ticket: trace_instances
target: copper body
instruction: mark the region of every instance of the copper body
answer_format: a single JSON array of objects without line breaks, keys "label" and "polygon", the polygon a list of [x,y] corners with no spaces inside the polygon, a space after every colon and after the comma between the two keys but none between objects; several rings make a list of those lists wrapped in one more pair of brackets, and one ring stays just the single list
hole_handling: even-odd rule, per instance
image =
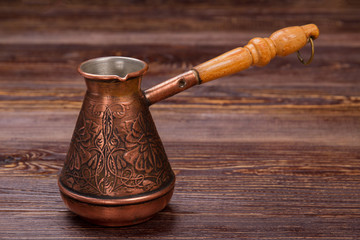
[{"label": "copper body", "polygon": [[191,70],[142,92],[140,86],[143,74],[147,71],[149,65],[138,59],[123,57],[108,57],[93,59],[85,62],[80,65],[78,70],[85,78],[87,90],[75,128],[68,153],[58,182],[62,198],[70,210],[92,223],[108,226],[124,226],[139,223],[147,220],[167,205],[173,193],[175,181],[175,176],[168,161],[165,151],[149,111],[150,105],[187,89],[195,85],[228,75],[245,69],[253,65],[263,66],[277,55],[284,56],[296,51],[303,47],[306,43],[308,38],[317,38],[319,34],[317,27],[311,24],[300,27],[285,28],[276,32],[266,39],[256,38],[252,40],[243,48],[237,48],[209,61],[195,67]]},{"label": "copper body", "polygon": [[[121,226],[135,224],[146,220],[166,206],[172,196],[175,180],[175,176],[170,166],[163,146],[149,111],[150,103],[139,88],[142,76],[148,67],[146,63],[136,59],[117,57],[109,57],[91,60],[81,65],[78,70],[85,78],[87,90],[74,132],[64,166],[59,178],[59,186],[63,200],[70,210],[91,222],[102,225],[111,226]],[[125,71],[124,76],[100,75],[113,70],[121,72]],[[153,102],[164,94],[153,93]],[[174,87],[179,88],[184,87],[177,85]],[[128,74],[128,70],[135,71]],[[85,71],[95,72],[96,74],[90,73]],[[193,78],[197,81],[194,74]]]}]

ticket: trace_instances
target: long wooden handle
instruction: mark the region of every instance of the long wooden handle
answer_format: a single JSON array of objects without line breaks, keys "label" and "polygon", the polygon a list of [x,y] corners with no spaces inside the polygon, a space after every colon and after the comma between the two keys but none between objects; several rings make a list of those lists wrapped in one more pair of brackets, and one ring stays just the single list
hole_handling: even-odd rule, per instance
[{"label": "long wooden handle", "polygon": [[276,31],[268,38],[252,38],[246,46],[234,49],[195,67],[194,68],[198,73],[202,83],[206,82],[238,72],[248,68],[253,65],[260,66],[265,66],[276,56],[286,56],[299,50],[305,46],[309,37],[316,39],[319,35],[319,28],[314,24],[308,24],[308,25],[289,27]]},{"label": "long wooden handle", "polygon": [[148,105],[150,105],[183,91],[193,86],[235,73],[248,68],[253,65],[259,66],[263,66],[269,63],[276,55],[281,56],[285,56],[301,49],[306,44],[309,37],[316,39],[319,35],[319,30],[315,24],[309,24],[308,25],[285,28],[273,33],[269,38],[253,38],[245,47],[241,47],[234,49],[195,67],[191,70],[152,87],[144,91],[144,95]]}]

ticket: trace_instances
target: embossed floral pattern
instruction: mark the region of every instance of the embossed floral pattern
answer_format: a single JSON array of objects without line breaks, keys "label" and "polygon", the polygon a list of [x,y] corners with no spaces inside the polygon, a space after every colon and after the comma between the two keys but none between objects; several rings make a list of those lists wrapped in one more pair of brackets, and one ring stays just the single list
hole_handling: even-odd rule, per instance
[{"label": "embossed floral pattern", "polygon": [[111,103],[104,104],[96,100],[89,99],[81,111],[75,129],[70,147],[63,170],[60,176],[61,182],[73,190],[92,195],[121,196],[140,193],[158,188],[162,184],[170,179],[173,173],[172,172],[160,139],[157,133],[148,110],[139,113],[132,119],[128,117],[124,120],[125,113],[129,106],[124,103]]},{"label": "embossed floral pattern", "polygon": [[144,171],[148,173],[154,170],[159,170],[162,166],[162,159],[164,159],[164,150],[161,143],[160,139],[155,131],[155,127],[145,122],[143,116],[141,115],[134,121],[126,122],[126,129],[128,133],[127,138],[126,136],[125,146],[128,151],[123,155],[126,161],[133,164],[136,170],[140,171]]},{"label": "embossed floral pattern", "polygon": [[82,161],[89,158],[90,153],[86,150],[91,144],[91,133],[97,131],[93,129],[95,124],[94,122],[86,121],[83,113],[80,113],[78,121],[76,126],[75,129],[77,129],[74,133],[72,139],[72,143],[70,147],[70,149],[66,158],[67,160],[72,159],[72,161],[68,161],[69,167],[71,171],[75,168],[75,169],[80,170],[80,168],[83,163]]}]

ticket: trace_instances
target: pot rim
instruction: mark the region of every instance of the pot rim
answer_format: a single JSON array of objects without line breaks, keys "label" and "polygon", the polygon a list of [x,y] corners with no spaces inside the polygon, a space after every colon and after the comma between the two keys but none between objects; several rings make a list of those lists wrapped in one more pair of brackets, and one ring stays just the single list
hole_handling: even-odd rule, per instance
[{"label": "pot rim", "polygon": [[[135,58],[119,56],[105,56],[107,57],[102,57],[90,59],[83,62],[79,65],[77,69],[80,74],[86,78],[90,79],[101,80],[111,80],[116,79],[122,81],[126,81],[129,79],[139,77],[145,74],[149,67],[147,63],[141,60]],[[143,68],[140,69],[140,70],[127,73],[124,77],[114,74],[99,74],[89,73],[83,70],[84,66],[93,62],[97,62],[113,60],[115,59],[135,62],[143,64]]]}]

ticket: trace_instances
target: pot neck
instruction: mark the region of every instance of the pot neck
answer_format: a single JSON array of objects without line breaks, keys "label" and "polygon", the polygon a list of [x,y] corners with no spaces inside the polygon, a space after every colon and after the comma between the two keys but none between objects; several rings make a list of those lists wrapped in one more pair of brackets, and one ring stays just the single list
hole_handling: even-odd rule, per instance
[{"label": "pot neck", "polygon": [[137,95],[141,94],[141,88],[140,90],[141,81],[141,77],[135,77],[137,78],[132,78],[128,79],[125,81],[121,81],[117,79],[102,80],[85,78],[85,80],[87,87],[88,93],[95,95],[106,97],[123,97],[128,96]]}]

